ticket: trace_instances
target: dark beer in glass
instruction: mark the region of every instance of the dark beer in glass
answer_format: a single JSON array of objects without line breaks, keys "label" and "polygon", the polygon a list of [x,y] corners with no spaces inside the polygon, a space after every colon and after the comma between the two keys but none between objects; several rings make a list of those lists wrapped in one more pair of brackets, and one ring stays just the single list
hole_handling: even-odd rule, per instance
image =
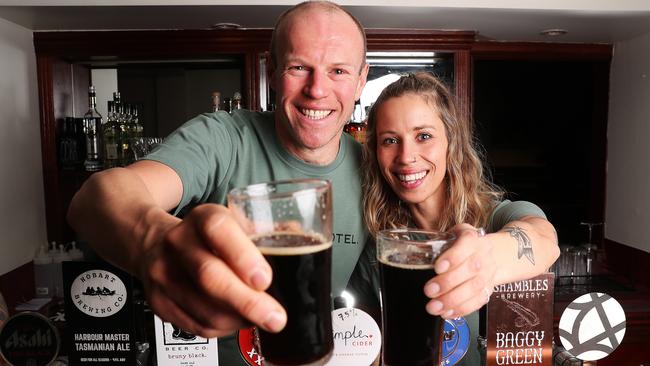
[{"label": "dark beer in glass", "polygon": [[332,355],[334,345],[333,338],[331,310],[332,204],[331,183],[322,180],[306,179],[257,184],[232,190],[228,196],[228,203],[236,220],[262,253],[272,268],[273,278],[267,292],[283,306],[287,313],[287,324],[280,333],[270,333],[258,328],[261,353],[267,366],[287,365],[318,366],[324,365]]},{"label": "dark beer in glass", "polygon": [[274,233],[253,239],[271,266],[273,273],[273,282],[267,291],[283,305],[288,314],[287,325],[280,333],[275,334],[259,329],[261,352],[268,364],[293,365],[313,364],[329,355],[333,349],[333,343],[331,317],[331,294],[320,290],[331,287],[331,254],[332,242],[318,237],[301,234],[285,233]]},{"label": "dark beer in glass", "polygon": [[453,238],[451,234],[433,232],[411,229],[384,230],[378,234],[377,243],[381,285],[383,344],[382,357],[384,366],[423,366],[440,365],[442,347],[444,319],[427,313],[425,307],[429,299],[424,294],[424,284],[436,275],[433,267],[436,259],[448,246]]}]

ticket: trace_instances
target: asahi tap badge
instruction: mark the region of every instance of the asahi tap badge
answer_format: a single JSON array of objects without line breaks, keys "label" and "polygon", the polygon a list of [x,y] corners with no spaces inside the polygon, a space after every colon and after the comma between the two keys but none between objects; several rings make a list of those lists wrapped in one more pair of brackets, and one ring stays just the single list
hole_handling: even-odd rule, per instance
[{"label": "asahi tap badge", "polygon": [[613,298],[607,294],[594,292],[580,296],[576,299],[564,310],[559,323],[559,332],[560,340],[565,349],[578,358],[585,361],[594,361],[606,357],[616,349],[622,341],[626,331],[626,319],[624,311],[620,304]]},{"label": "asahi tap badge", "polygon": [[42,366],[50,365],[58,355],[60,344],[60,339],[57,330],[51,322],[41,314],[33,312],[23,312],[12,316],[5,324],[0,331],[0,355],[11,365],[19,365]]}]

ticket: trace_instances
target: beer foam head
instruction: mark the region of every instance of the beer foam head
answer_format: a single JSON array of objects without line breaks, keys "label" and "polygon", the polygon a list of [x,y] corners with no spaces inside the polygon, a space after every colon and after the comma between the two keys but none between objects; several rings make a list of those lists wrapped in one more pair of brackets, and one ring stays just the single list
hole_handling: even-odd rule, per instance
[{"label": "beer foam head", "polygon": [[406,268],[432,268],[434,263],[438,256],[448,248],[456,237],[451,233],[440,232],[406,228],[407,229],[396,229],[384,230],[378,233],[377,240],[378,260],[386,264]]},{"label": "beer foam head", "polygon": [[397,250],[390,252],[386,252],[377,260],[386,265],[406,269],[433,269],[435,257],[432,260],[432,257],[426,253],[403,253]]},{"label": "beer foam head", "polygon": [[331,240],[326,240],[322,235],[314,233],[294,232],[273,232],[265,234],[253,236],[251,239],[256,245],[263,255],[301,255],[318,252],[329,248],[333,245]]}]

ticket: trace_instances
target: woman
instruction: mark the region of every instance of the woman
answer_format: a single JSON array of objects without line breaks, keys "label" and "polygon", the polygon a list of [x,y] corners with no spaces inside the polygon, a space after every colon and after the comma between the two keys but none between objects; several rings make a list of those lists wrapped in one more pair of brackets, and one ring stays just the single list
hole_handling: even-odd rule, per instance
[{"label": "woman", "polygon": [[[364,195],[365,220],[372,235],[385,228],[402,227],[415,227],[431,230],[456,232],[458,238],[453,247],[440,256],[434,266],[438,274],[425,285],[424,292],[430,299],[425,308],[431,314],[451,318],[473,314],[467,319],[473,334],[470,340],[475,341],[478,321],[475,311],[486,303],[495,285],[529,278],[545,272],[559,255],[555,230],[538,207],[531,203],[502,201],[502,192],[483,175],[483,166],[474,144],[471,125],[459,112],[450,93],[442,83],[428,73],[417,73],[404,76],[384,89],[369,113],[366,143],[364,147]],[[464,364],[473,365],[478,363],[474,356],[467,356]],[[488,234],[480,237],[475,228],[485,228]]]}]

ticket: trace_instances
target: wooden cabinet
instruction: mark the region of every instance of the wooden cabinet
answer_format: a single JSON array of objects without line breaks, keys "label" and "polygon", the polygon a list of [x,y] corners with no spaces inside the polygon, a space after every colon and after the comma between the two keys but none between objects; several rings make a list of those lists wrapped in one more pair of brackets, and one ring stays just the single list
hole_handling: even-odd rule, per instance
[{"label": "wooden cabinet", "polygon": [[270,30],[202,30],[184,31],[178,31],[36,32],[34,38],[37,61],[40,106],[41,134],[48,240],[67,241],[74,239],[74,234],[64,219],[71,197],[90,174],[83,171],[68,171],[60,169],[57,157],[57,144],[63,118],[67,116],[83,116],[88,107],[87,89],[90,84],[90,65],[97,62],[128,61],[153,62],[157,60],[204,60],[234,54],[241,62],[241,82],[243,98],[248,108],[257,105],[259,85],[259,55],[265,52],[270,39]]},{"label": "wooden cabinet", "polygon": [[[271,36],[271,29],[251,29],[247,30],[177,30],[153,31],[35,32],[34,37],[37,60],[40,103],[41,130],[48,240],[67,241],[75,237],[65,221],[65,214],[72,195],[89,175],[85,172],[60,170],[57,158],[57,139],[64,116],[81,116],[87,109],[87,86],[91,83],[90,70],[93,64],[114,62],[149,63],[161,60],[183,62],[197,62],[227,57],[237,60],[240,71],[240,84],[245,108],[260,109],[270,96],[265,75],[264,59]],[[604,193],[607,109],[607,75],[612,53],[612,45],[583,45],[536,43],[518,43],[477,41],[475,32],[467,31],[400,30],[394,29],[367,29],[367,51],[434,51],[453,56],[453,87],[463,111],[468,116],[473,113],[475,91],[484,89],[474,85],[473,75],[475,64],[484,60],[502,61],[559,60],[575,60],[598,65],[597,76],[593,81],[592,107],[586,120],[592,122],[586,156],[594,158],[581,163],[587,165],[585,181],[591,182],[589,199],[585,201],[584,219],[601,221],[604,216]],[[544,130],[544,125],[527,126],[527,118],[522,118],[521,130],[527,131]],[[542,104],[552,105],[554,97],[550,96]],[[538,87],[532,82],[524,86],[532,90]],[[499,76],[493,74],[490,82],[499,82]],[[512,193],[513,187],[504,187]],[[499,70],[507,73],[507,67]],[[528,90],[521,90],[523,96]]]},{"label": "wooden cabinet", "polygon": [[[154,62],[161,60],[182,62],[207,60],[227,56],[240,60],[242,93],[245,107],[258,110],[266,97],[266,82],[263,59],[268,47],[271,35],[271,29],[251,29],[247,30],[181,30],[145,31],[35,32],[34,39],[37,61],[40,104],[41,134],[48,240],[67,241],[74,239],[74,233],[66,222],[65,217],[71,197],[90,174],[83,171],[68,171],[60,169],[57,157],[57,143],[64,116],[82,116],[87,109],[87,87],[91,84],[90,69],[92,64],[116,62]],[[474,32],[402,30],[367,30],[368,51],[438,51],[454,54],[453,75],[455,90],[465,111],[469,112],[469,84],[470,50],[475,38]]]},{"label": "wooden cabinet", "polygon": [[[91,173],[81,171],[60,170],[57,158],[57,143],[62,119],[67,116],[81,116],[88,109],[86,90],[90,82],[90,70],[88,65],[98,61],[205,60],[226,55],[241,59],[241,91],[247,108],[258,109],[267,94],[263,58],[268,48],[271,32],[268,28],[244,30],[111,31],[83,32],[35,32],[34,39],[37,61],[42,151],[48,240],[65,241],[74,239],[74,233],[64,220],[71,197]],[[609,62],[612,56],[612,46],[538,43],[518,43],[477,41],[475,32],[416,30],[368,29],[367,34],[368,51],[433,51],[453,54],[453,87],[464,113],[471,117],[475,99],[474,64],[483,60],[505,61],[556,60],[579,60],[596,65],[593,83],[591,113],[585,119],[591,123],[589,141],[586,145],[588,158],[580,163],[588,166],[586,179],[592,183],[584,209],[590,216],[584,219],[603,221],[604,213],[604,190]],[[526,118],[521,118],[522,129],[534,134],[548,127],[542,125],[526,125]],[[542,103],[553,105],[553,96],[548,96]],[[525,88],[535,89],[537,85],[530,83]],[[564,146],[556,146],[560,155]],[[643,318],[644,325],[647,329],[647,318]],[[498,146],[507,150],[509,146]]]}]

